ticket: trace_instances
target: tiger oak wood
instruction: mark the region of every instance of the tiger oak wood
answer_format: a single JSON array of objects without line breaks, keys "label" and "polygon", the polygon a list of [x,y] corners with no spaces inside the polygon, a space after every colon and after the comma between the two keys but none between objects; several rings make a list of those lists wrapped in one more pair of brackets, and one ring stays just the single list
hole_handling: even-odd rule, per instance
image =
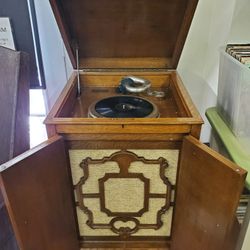
[{"label": "tiger oak wood", "polygon": [[[24,249],[52,250],[56,249],[75,250],[81,247],[92,248],[117,248],[121,249],[146,248],[162,248],[174,250],[193,249],[191,244],[199,249],[205,249],[206,244],[200,244],[199,240],[207,237],[206,232],[202,232],[197,228],[188,229],[196,222],[194,215],[190,224],[184,212],[197,205],[195,212],[203,208],[203,203],[195,203],[194,196],[205,202],[207,189],[206,174],[213,173],[213,185],[223,192],[212,191],[215,200],[209,199],[208,210],[199,223],[209,223],[216,225],[218,219],[224,220],[225,224],[230,225],[236,230],[233,238],[229,232],[225,238],[223,234],[212,234],[210,245],[229,241],[232,246],[237,234],[237,225],[232,214],[242,186],[245,173],[241,172],[235,175],[232,201],[223,197],[229,191],[222,188],[222,180],[228,185],[231,178],[232,164],[207,149],[194,139],[183,139],[187,134],[199,139],[203,121],[175,69],[176,69],[198,0],[160,0],[156,1],[146,0],[63,0],[50,0],[60,30],[74,68],[76,69],[76,49],[79,49],[79,72],[75,70],[45,121],[49,140],[23,156],[7,164],[1,175],[2,186],[16,234]],[[177,193],[177,201],[171,199],[171,206],[175,207],[172,229],[175,236],[171,239],[165,236],[159,237],[149,235],[126,240],[122,240],[112,236],[80,237],[76,212],[72,210],[75,203],[72,193],[73,189],[68,158],[63,148],[63,143],[69,149],[162,149],[181,149],[182,140],[186,146],[191,140],[196,147],[184,148],[185,164],[183,169],[183,162],[178,166],[179,180],[178,185],[172,187]],[[125,75],[133,75],[149,79],[152,83],[152,88],[166,91],[166,98],[162,100],[154,100],[160,108],[160,118],[129,118],[125,119],[99,118],[87,118],[87,111],[89,104],[97,99],[114,93],[114,89]],[[230,204],[234,206],[228,207],[225,214],[214,214],[214,200],[222,203],[222,207]],[[194,200],[191,204],[184,203],[182,187],[188,185],[195,186],[195,182],[199,183],[198,188],[193,188],[191,192],[184,193],[187,200]],[[197,163],[205,154],[207,163],[215,164],[202,169]],[[82,95],[77,95],[77,72],[79,75]],[[22,189],[15,189],[9,184],[18,183],[19,179]],[[55,134],[61,134],[64,139],[52,138]],[[40,210],[34,210],[34,203],[40,205]],[[188,239],[183,236],[186,232],[192,235]],[[191,150],[200,153],[193,157]],[[205,217],[211,213],[215,215],[209,218]],[[39,198],[34,193],[40,190]],[[20,192],[25,188],[21,198]],[[225,249],[231,250],[228,244]],[[224,169],[220,168],[223,161]],[[18,198],[13,194],[18,192]],[[184,227],[189,230],[181,231]],[[187,239],[195,240],[190,243]],[[187,180],[187,175],[192,177]],[[21,204],[24,198],[26,202]],[[235,181],[239,177],[240,181]]]},{"label": "tiger oak wood", "polygon": [[235,234],[235,225],[236,211],[241,193],[243,189],[246,175],[246,171],[201,143],[193,137],[189,136],[183,140],[183,146],[181,152],[179,172],[177,184],[176,208],[174,218],[173,236],[171,250],[184,250],[186,245],[193,250],[210,250],[233,249],[232,239]]},{"label": "tiger oak wood", "polygon": [[[151,101],[155,102],[159,108],[160,112],[160,118],[128,118],[124,119],[104,118],[87,118],[88,107],[91,103],[101,98],[115,94],[114,85],[122,76],[123,72],[87,72],[81,73],[82,83],[82,96],[79,98],[76,97],[76,74],[72,76],[62,92],[56,103],[48,115],[45,121],[49,136],[55,133],[66,134],[84,134],[88,133],[109,134],[117,133],[128,134],[144,133],[165,134],[173,133],[180,134],[185,134],[192,133],[197,139],[199,136],[199,127],[203,122],[199,114],[177,73],[165,71],[160,73],[152,72],[146,72],[145,76],[152,79],[152,85],[163,88],[166,92],[166,99],[160,100],[153,97]],[[135,75],[144,76],[142,72],[134,72]],[[106,83],[101,87],[100,82]],[[111,140],[111,137],[107,137],[107,140]],[[193,127],[196,127],[195,133]]]},{"label": "tiger oak wood", "polygon": [[4,197],[5,202],[20,249],[53,250],[63,249],[68,250],[79,250],[72,201],[72,192],[70,188],[71,185],[67,157],[62,138],[56,136],[33,149],[0,166],[0,187]]},{"label": "tiger oak wood", "polygon": [[178,0],[174,1],[164,0],[153,1],[149,0],[108,0],[102,1],[102,5],[98,0],[66,0],[62,1],[50,0],[51,5],[60,30],[74,67],[77,61],[74,58],[76,46],[79,48],[80,60],[80,68],[176,68],[193,16],[198,0]]}]

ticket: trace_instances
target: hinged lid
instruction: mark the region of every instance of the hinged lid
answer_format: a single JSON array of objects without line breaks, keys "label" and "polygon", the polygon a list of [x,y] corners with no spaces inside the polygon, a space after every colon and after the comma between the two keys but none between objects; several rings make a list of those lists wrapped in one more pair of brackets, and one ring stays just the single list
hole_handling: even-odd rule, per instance
[{"label": "hinged lid", "polygon": [[79,47],[80,64],[80,68],[176,68],[179,60],[198,0],[101,0],[50,0],[51,4],[65,44],[75,69],[76,63],[75,47]]}]

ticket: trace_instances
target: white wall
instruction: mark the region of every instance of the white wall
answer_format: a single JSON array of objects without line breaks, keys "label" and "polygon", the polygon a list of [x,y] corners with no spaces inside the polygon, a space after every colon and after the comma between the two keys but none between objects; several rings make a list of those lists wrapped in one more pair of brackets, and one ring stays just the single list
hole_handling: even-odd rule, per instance
[{"label": "white wall", "polygon": [[236,3],[234,15],[230,33],[229,36],[229,42],[232,43],[250,43],[250,1],[248,0],[237,0]]},{"label": "white wall", "polygon": [[250,227],[249,223],[250,219],[250,203],[248,206],[247,213],[244,220],[242,228],[240,234],[238,242],[236,249],[237,250],[249,250],[250,248]]},{"label": "white wall", "polygon": [[250,248],[250,226],[249,226],[247,231],[245,235],[245,239],[243,243],[243,245],[241,249],[242,250],[249,250]]},{"label": "white wall", "polygon": [[235,4],[235,0],[227,1],[229,0],[200,0],[198,4],[194,18],[189,32],[177,70],[181,76],[185,85],[204,120],[205,124],[203,126],[201,137],[201,141],[208,142],[210,137],[210,126],[205,116],[205,112],[207,108],[216,105],[218,78],[219,54],[219,48],[227,43],[231,27]]},{"label": "white wall", "polygon": [[69,59],[58,28],[52,11],[48,0],[44,1],[39,0],[35,0],[35,5],[37,17],[38,28],[41,46],[42,57],[44,66],[45,77],[46,81],[46,89],[44,93],[46,101],[47,110],[50,110],[66,83],[68,79],[72,72],[72,67]]}]

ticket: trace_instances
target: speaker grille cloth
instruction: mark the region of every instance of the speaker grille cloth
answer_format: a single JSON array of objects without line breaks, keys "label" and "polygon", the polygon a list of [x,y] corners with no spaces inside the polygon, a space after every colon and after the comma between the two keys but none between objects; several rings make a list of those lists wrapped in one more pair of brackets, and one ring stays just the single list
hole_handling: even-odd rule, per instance
[{"label": "speaker grille cloth", "polygon": [[[119,178],[111,178],[106,181],[104,185],[105,189],[105,199],[106,207],[113,212],[122,212],[130,213],[137,212],[143,207],[144,197],[144,183],[139,179],[133,178],[129,179]],[[104,177],[108,173],[119,173],[120,169],[118,163],[113,161],[109,161],[101,164],[91,164],[88,166],[89,170],[89,175],[82,188],[82,193],[89,194],[100,193],[98,180]],[[142,173],[144,177],[150,180],[150,193],[162,194],[166,194],[166,187],[159,175],[160,168],[160,164],[146,164],[140,161],[131,162],[129,169],[129,173]],[[95,159],[101,159],[111,155],[119,150],[75,150],[69,150],[71,170],[72,172],[73,184],[76,185],[83,176],[83,170],[80,166],[81,161],[88,157]],[[157,159],[161,157],[165,158],[168,162],[168,166],[165,171],[165,174],[173,186],[176,182],[177,164],[178,160],[179,150],[127,150],[134,153],[138,156],[147,159]],[[157,230],[151,229],[140,229],[132,236],[170,236],[173,210],[171,206],[170,209],[163,214],[161,218],[163,226]],[[80,235],[83,236],[116,236],[118,235],[109,229],[91,229],[86,223],[89,217],[77,206],[77,213]],[[135,217],[142,224],[155,224],[157,219],[157,213],[165,204],[165,198],[156,198],[158,199],[149,198],[148,209],[142,216]],[[84,199],[84,204],[92,212],[94,223],[105,224],[109,224],[112,217],[101,211],[100,203],[100,199],[98,198],[88,198]],[[133,228],[133,221],[123,222],[117,221],[115,224],[116,227],[128,226]],[[174,200],[173,195],[170,199]]]}]

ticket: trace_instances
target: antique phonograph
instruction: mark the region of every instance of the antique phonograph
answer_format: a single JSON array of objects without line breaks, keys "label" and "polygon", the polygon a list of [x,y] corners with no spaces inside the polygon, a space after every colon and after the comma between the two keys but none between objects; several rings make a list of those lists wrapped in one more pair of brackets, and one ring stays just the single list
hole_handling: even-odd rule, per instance
[{"label": "antique phonograph", "polygon": [[51,1],[52,7],[71,59],[76,70],[45,121],[49,135],[61,134],[67,142],[72,175],[79,235],[82,242],[101,241],[109,242],[113,240],[118,242],[129,241],[158,241],[165,244],[171,239],[178,159],[181,144],[185,135],[190,134],[198,138],[202,122],[175,69],[191,22],[196,3],[184,0],[173,3],[169,1],[112,1],[108,0],[101,4],[97,1]]},{"label": "antique phonograph", "polygon": [[237,223],[235,215],[246,172],[199,141],[201,126],[203,122],[184,85],[176,69],[198,0],[192,0],[60,0],[49,0],[74,69],[73,73],[58,99],[46,118],[45,122],[49,139],[37,147],[11,161],[0,166],[0,185],[20,248],[25,249],[46,249],[77,250],[81,248],[161,248],[175,250],[186,249],[203,249],[205,245],[215,250],[232,249]]}]

